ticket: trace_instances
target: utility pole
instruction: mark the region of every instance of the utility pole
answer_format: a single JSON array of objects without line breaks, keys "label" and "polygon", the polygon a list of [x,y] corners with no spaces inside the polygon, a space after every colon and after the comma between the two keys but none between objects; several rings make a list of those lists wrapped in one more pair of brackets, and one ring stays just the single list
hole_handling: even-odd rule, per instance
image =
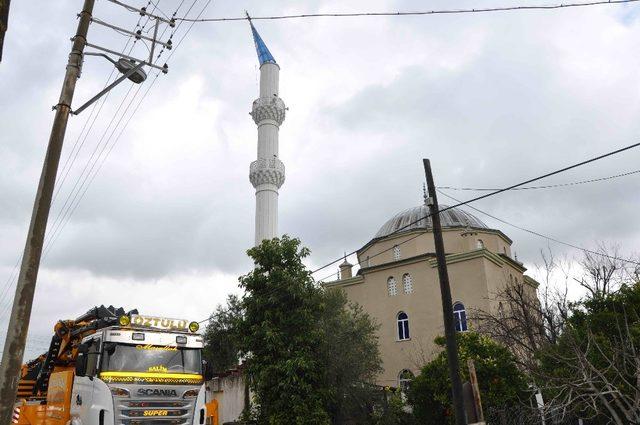
[{"label": "utility pole", "polygon": [[66,72],[50,136],[47,150],[34,203],[31,220],[24,251],[7,333],[0,372],[0,425],[8,425],[11,421],[25,346],[45,234],[59,162],[77,79],[79,78],[88,30],[90,24],[95,0],[84,0],[83,7],[66,68]]},{"label": "utility pole", "polygon": [[429,159],[423,159],[429,197],[427,201],[430,211],[430,215],[432,222],[442,302],[444,327],[450,378],[452,385],[452,395],[456,425],[466,425],[462,384],[459,371],[458,352],[457,348],[456,335],[451,294],[447,268],[437,199],[435,186]]},{"label": "utility pole", "polygon": [[10,0],[0,0],[0,63],[2,60],[2,56],[5,34],[8,28],[8,19],[10,4]]},{"label": "utility pole", "polygon": [[470,357],[467,362],[469,373],[470,382],[472,389],[474,406],[476,414],[476,419],[478,423],[484,423],[484,416],[482,406],[480,390],[476,372],[474,360]]}]

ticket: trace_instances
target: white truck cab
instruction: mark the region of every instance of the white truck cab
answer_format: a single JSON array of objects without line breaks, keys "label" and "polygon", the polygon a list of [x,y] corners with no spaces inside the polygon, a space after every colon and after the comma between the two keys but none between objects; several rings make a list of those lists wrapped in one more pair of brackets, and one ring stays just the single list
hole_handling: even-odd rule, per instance
[{"label": "white truck cab", "polygon": [[72,392],[70,411],[72,424],[101,425],[141,425],[148,424],[187,425],[205,425],[206,392],[204,384],[206,372],[202,359],[203,337],[197,333],[197,323],[179,320],[133,315],[120,317],[119,326],[105,327],[84,338],[79,346]]}]

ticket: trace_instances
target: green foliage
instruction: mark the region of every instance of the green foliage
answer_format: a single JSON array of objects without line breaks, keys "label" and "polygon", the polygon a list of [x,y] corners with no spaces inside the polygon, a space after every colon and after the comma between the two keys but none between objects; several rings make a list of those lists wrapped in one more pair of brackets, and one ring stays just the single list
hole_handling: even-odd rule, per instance
[{"label": "green foliage", "polygon": [[640,351],[640,283],[630,286],[622,286],[619,291],[587,298],[571,306],[564,333],[560,337],[555,345],[546,346],[537,353],[540,368],[537,372],[539,386],[546,389],[544,393],[546,399],[565,399],[570,390],[576,393],[575,400],[568,409],[586,417],[599,417],[615,412],[623,418],[632,411],[619,407],[631,404],[640,397],[640,373],[637,366],[637,355]]},{"label": "green foliage", "polygon": [[271,425],[288,424],[329,424],[329,417],[325,409],[329,394],[323,383],[324,373],[318,353],[322,346],[323,335],[317,323],[324,307],[317,294],[318,290],[302,261],[309,253],[308,249],[300,247],[300,241],[285,236],[281,239],[265,240],[260,246],[250,249],[247,254],[254,260],[255,269],[240,278],[240,285],[247,292],[242,301],[244,316],[239,327],[239,347],[248,357],[246,372],[251,378],[251,385],[257,407],[257,422]]},{"label": "green foliage", "polygon": [[205,360],[211,364],[214,372],[223,372],[238,365],[238,358],[239,350],[237,334],[237,326],[242,316],[240,300],[236,296],[232,295],[228,297],[226,306],[219,305],[211,316],[204,334],[204,338],[206,343],[203,353]]},{"label": "green foliage", "polygon": [[310,252],[300,246],[300,240],[286,237],[265,241],[259,246],[248,251],[255,264],[255,270],[240,278],[241,285],[246,291],[241,300],[231,296],[226,307],[219,306],[214,313],[205,333],[206,357],[219,372],[236,365],[239,353],[247,356],[246,371],[254,396],[254,406],[243,418],[256,420],[260,424],[315,424],[370,423],[375,398],[379,395],[379,390],[369,385],[381,369],[374,323],[361,307],[350,303],[341,291],[333,290],[325,291],[314,284],[309,272],[301,262]]},{"label": "green foliage", "polygon": [[333,423],[341,423],[347,419],[364,424],[370,414],[372,402],[378,390],[369,385],[381,370],[376,333],[377,327],[369,316],[357,304],[349,303],[343,291],[331,290],[319,292],[320,297],[324,305],[324,310],[320,318],[319,326],[323,334],[323,341],[319,355],[324,368],[326,389],[330,392],[327,407]]},{"label": "green foliage", "polygon": [[386,401],[383,401],[382,405],[376,409],[371,423],[374,425],[418,425],[419,423],[407,407],[405,401],[399,391],[394,392],[386,391]]},{"label": "green foliage", "polygon": [[[467,359],[474,359],[483,405],[485,411],[490,407],[501,407],[517,403],[524,394],[528,386],[525,378],[516,366],[515,359],[509,350],[489,338],[473,332],[457,333],[459,361],[461,366],[460,372],[463,382],[469,379],[468,374]],[[430,362],[423,367],[420,374],[412,383],[408,394],[409,402],[413,407],[415,417],[422,424],[440,425],[453,422],[450,379],[446,351],[442,351]],[[444,347],[445,341],[443,337],[438,337],[435,341],[437,345]]]}]

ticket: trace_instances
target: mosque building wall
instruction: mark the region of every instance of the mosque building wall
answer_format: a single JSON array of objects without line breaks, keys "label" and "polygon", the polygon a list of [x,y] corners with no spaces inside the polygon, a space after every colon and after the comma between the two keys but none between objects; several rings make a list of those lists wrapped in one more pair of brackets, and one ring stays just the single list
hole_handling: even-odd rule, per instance
[{"label": "mosque building wall", "polygon": [[[351,265],[346,262],[341,265],[342,279],[324,283],[327,288],[344,290],[349,299],[358,303],[380,326],[378,330],[379,346],[383,364],[383,371],[378,378],[377,384],[385,386],[402,386],[399,377],[403,371],[410,371],[413,375],[440,350],[433,342],[436,337],[443,334],[442,306],[433,237],[429,223],[411,227],[397,234],[389,234],[413,221],[413,217],[425,210],[421,207],[399,214],[389,221],[396,221],[390,226],[384,225],[375,237],[358,252],[359,271],[352,277]],[[443,235],[454,307],[463,305],[466,315],[472,310],[497,312],[499,307],[498,295],[509,282],[516,282],[526,286],[531,295],[535,296],[537,283],[531,278],[525,279],[523,265],[511,257],[511,240],[499,230],[492,229],[470,214],[457,210],[444,223]],[[404,337],[400,318],[404,313],[408,320],[408,337]],[[472,330],[476,324],[467,319],[465,330]],[[475,227],[468,226],[471,221]]]}]

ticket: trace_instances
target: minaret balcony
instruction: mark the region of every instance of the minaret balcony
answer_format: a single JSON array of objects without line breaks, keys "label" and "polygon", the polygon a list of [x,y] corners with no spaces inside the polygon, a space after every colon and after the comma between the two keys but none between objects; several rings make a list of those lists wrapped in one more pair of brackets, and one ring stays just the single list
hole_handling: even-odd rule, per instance
[{"label": "minaret balcony", "polygon": [[255,161],[250,164],[250,173],[249,177],[254,188],[264,184],[273,184],[279,189],[283,184],[285,180],[285,168],[284,163],[277,158],[275,157],[269,159],[261,158]]},{"label": "minaret balcony", "polygon": [[255,123],[258,124],[262,121],[267,120],[271,120],[276,122],[279,127],[285,119],[286,107],[282,99],[276,96],[271,97],[262,97],[254,100],[251,115]]}]

